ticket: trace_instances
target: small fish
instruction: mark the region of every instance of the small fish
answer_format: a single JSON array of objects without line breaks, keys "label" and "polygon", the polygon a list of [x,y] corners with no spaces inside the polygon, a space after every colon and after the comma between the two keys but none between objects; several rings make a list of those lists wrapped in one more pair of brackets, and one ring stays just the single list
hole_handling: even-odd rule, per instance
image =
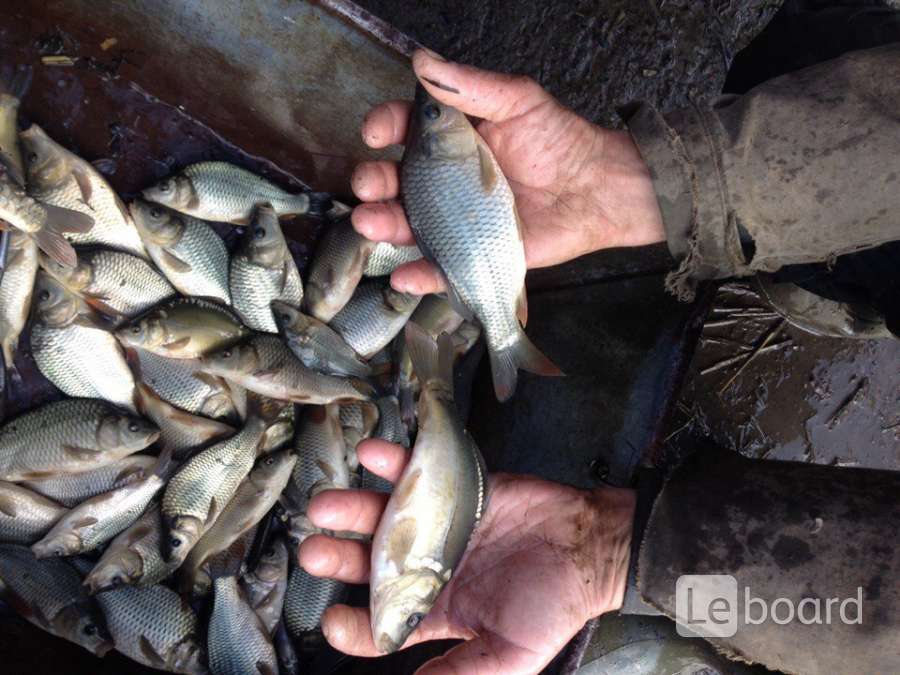
[{"label": "small fish", "polygon": [[252,416],[241,431],[228,439],[217,443],[193,456],[179,468],[166,487],[162,502],[162,512],[166,535],[164,539],[164,556],[165,560],[183,562],[200,537],[211,527],[252,468],[268,425],[262,418]]},{"label": "small fish", "polygon": [[77,253],[78,260],[75,267],[65,267],[43,254],[40,261],[42,268],[69,291],[79,296],[89,305],[103,314],[117,320],[134,316],[175,294],[175,290],[168,282],[152,265],[142,258],[123,252],[107,249],[96,249]]},{"label": "small fish", "polygon": [[434,99],[419,84],[401,167],[401,194],[412,231],[424,256],[438,267],[446,277],[449,295],[457,311],[466,318],[477,317],[486,334],[496,395],[501,402],[507,400],[515,392],[518,368],[543,375],[560,375],[560,370],[530,342],[522,329],[527,319],[525,281],[526,265],[520,224],[512,191],[495,157],[463,113]]},{"label": "small fish", "polygon": [[0,542],[6,543],[30,545],[41,539],[68,510],[59,504],[22,486],[0,480]]},{"label": "small fish", "polygon": [[224,576],[235,576],[246,570],[260,526],[254,526],[240,537],[228,548],[209,558],[207,562],[201,569],[197,570],[193,580],[193,594],[196,599],[204,598],[211,593],[214,579]]},{"label": "small fish", "polygon": [[124,585],[149,586],[159,583],[175,571],[177,565],[163,561],[161,550],[163,532],[160,511],[158,505],[151,505],[138,520],[112,540],[100,559],[85,578],[83,583],[88,588],[91,595],[111,590]]},{"label": "small fish", "polygon": [[366,400],[371,396],[372,390],[368,384],[359,380],[322,375],[307,368],[276,335],[257,334],[241,343],[212,352],[201,358],[202,370],[208,374],[220,376],[260,395],[279,400],[315,405],[327,404],[335,401]]},{"label": "small fish", "polygon": [[35,480],[91,470],[116,461],[145,448],[157,440],[160,430],[154,425],[141,418],[116,409],[104,401],[87,399],[67,399],[47,404],[17,417],[0,428],[0,480],[12,481]]},{"label": "small fish", "polygon": [[81,578],[77,571],[63,560],[37,560],[27,547],[3,544],[0,548],[0,597],[15,611],[29,622],[50,633],[74,643],[101,657],[113,648],[104,620],[103,614],[81,585]]},{"label": "small fish", "polygon": [[38,126],[34,124],[20,134],[28,172],[27,182],[29,193],[36,199],[46,204],[80,213],[93,220],[93,226],[85,231],[79,229],[67,235],[73,244],[107,246],[144,258],[147,254],[125,205],[97,169],[92,165],[54,141]]},{"label": "small fish", "polygon": [[344,306],[350,299],[361,279],[369,257],[377,244],[358,234],[352,226],[349,219],[343,219],[325,230],[312,261],[306,288],[305,306],[308,313],[327,324]]},{"label": "small fish", "polygon": [[101,319],[84,301],[68,291],[48,274],[39,272],[35,287],[35,319],[31,331],[31,351],[40,372],[59,389],[71,397],[101,398],[130,410],[134,409],[135,382],[120,345],[113,334],[107,331]]},{"label": "small fish", "polygon": [[449,335],[443,333],[436,343],[416,324],[408,324],[406,334],[414,367],[422,384],[422,391],[419,403],[419,430],[410,460],[395,487],[372,541],[370,605],[373,637],[379,652],[390,653],[399,649],[432,606],[457,567],[486,506],[486,472],[481,454],[460,420],[454,403],[452,372],[453,350]]},{"label": "small fish", "polygon": [[0,344],[2,348],[3,366],[16,377],[14,358],[20,336],[26,323],[31,305],[32,293],[38,267],[38,247],[27,234],[12,229],[9,233],[9,247],[5,270],[0,281]]},{"label": "small fish", "polygon": [[303,299],[303,287],[296,264],[289,250],[274,210],[268,204],[257,207],[240,247],[232,257],[230,267],[230,288],[234,308],[246,326],[254,330],[272,333],[279,332],[270,306],[273,301],[281,301],[290,305],[299,307]]},{"label": "small fish", "polygon": [[126,585],[95,596],[105,616],[117,650],[131,659],[149,667],[176,673],[192,675],[204,675],[208,672],[205,665],[206,653],[200,637],[201,629],[200,623],[192,608],[175,592],[162,585],[139,587]]},{"label": "small fish", "polygon": [[164,485],[171,458],[171,451],[166,451],[159,457],[153,472],[142,480],[133,482],[107,493],[92,497],[71,510],[39,541],[31,547],[37,558],[70,556],[93,551],[110,540],[135,522],[144,512],[152,499]]},{"label": "small fish", "polygon": [[270,204],[279,217],[321,212],[331,202],[328,197],[319,193],[290,194],[251,172],[225,162],[210,161],[191,165],[182,170],[180,174],[163,180],[142,192],[146,200],[163,205],[182,213],[209,221],[243,224],[248,222],[255,207],[265,203]]},{"label": "small fish", "polygon": [[216,675],[278,675],[277,657],[268,631],[257,615],[249,605],[243,592],[234,576],[225,576],[215,580],[213,609],[209,624],[208,648],[211,671]]},{"label": "small fish", "polygon": [[398,444],[405,448],[409,447],[410,439],[407,427],[401,416],[399,402],[396,396],[383,396],[375,401],[379,412],[378,425],[374,433],[374,437]]},{"label": "small fish", "polygon": [[236,399],[242,396],[237,387],[231,385],[223,379],[200,372],[198,359],[175,359],[164,357],[142,349],[134,349],[137,359],[136,376],[163,400],[189,413],[229,422],[238,421],[242,416]]},{"label": "small fish", "polygon": [[222,239],[208,223],[142,200],[135,200],[130,206],[130,212],[150,257],[173,286],[183,295],[205,297],[219,301],[227,305],[231,304],[228,275],[229,257],[227,249]]},{"label": "small fish", "polygon": [[19,186],[24,188],[26,184],[26,176],[25,167],[20,149],[18,135],[18,113],[21,101],[31,85],[32,71],[31,66],[19,66],[10,78],[0,78],[0,161],[5,167],[13,181]]},{"label": "small fish", "polygon": [[400,246],[385,242],[378,242],[368,260],[363,274],[367,277],[375,277],[391,275],[401,265],[421,259],[423,255],[417,246]]},{"label": "small fish", "polygon": [[69,474],[62,473],[56,476],[37,480],[23,481],[23,485],[67,508],[71,508],[90,498],[126,485],[131,482],[144,479],[151,472],[157,458],[147,455],[132,455],[122,459],[113,461],[97,468],[77,473]]},{"label": "small fish", "polygon": [[263,623],[269,634],[273,635],[281,619],[285,593],[287,588],[289,556],[287,546],[282,538],[277,538],[265,548],[254,570],[243,575],[240,580],[241,586],[245,592],[248,603]]},{"label": "small fish", "polygon": [[305,366],[321,374],[357,377],[366,377],[371,375],[371,369],[343,339],[340,335],[324,323],[317,319],[304,314],[294,307],[279,301],[273,301],[272,310],[279,332],[290,349]]},{"label": "small fish", "polygon": [[327,608],[343,601],[347,590],[346,585],[333,579],[318,577],[311,575],[297,565],[291,572],[285,597],[283,614],[286,627],[292,636],[299,638],[320,628],[322,615]]},{"label": "small fish", "polygon": [[383,280],[366,281],[357,288],[352,298],[340,312],[332,318],[330,325],[356,353],[365,359],[370,358],[391,342],[404,327],[423,296],[412,295],[396,291]]},{"label": "small fish", "polygon": [[372,437],[374,433],[379,420],[379,409],[373,402],[350,402],[340,406],[340,421],[346,448],[348,464],[352,472],[356,472],[359,467],[356,448],[361,441]]},{"label": "small fish", "polygon": [[116,335],[123,344],[129,347],[140,348],[168,358],[196,359],[211,351],[229,346],[249,335],[250,331],[242,325],[239,318],[227,307],[201,298],[179,297],[165,301],[151,310],[117,330]]},{"label": "small fish", "polygon": [[300,659],[284,620],[282,619],[278,624],[274,635],[273,640],[278,660],[280,675],[301,675],[301,666]]},{"label": "small fish", "polygon": [[247,531],[256,526],[275,504],[290,478],[296,459],[291,449],[263,455],[258,459],[255,467],[242,482],[219,516],[191,550],[181,568],[184,592],[192,592],[195,575],[209,558],[228,548]]}]

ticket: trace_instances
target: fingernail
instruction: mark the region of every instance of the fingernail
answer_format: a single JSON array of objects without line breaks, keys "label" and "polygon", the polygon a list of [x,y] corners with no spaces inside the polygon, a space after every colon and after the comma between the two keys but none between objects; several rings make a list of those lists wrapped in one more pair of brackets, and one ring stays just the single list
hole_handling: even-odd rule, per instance
[{"label": "fingernail", "polygon": [[426,47],[422,47],[422,51],[424,51],[427,55],[436,60],[442,62],[448,62],[444,57],[432,50]]}]

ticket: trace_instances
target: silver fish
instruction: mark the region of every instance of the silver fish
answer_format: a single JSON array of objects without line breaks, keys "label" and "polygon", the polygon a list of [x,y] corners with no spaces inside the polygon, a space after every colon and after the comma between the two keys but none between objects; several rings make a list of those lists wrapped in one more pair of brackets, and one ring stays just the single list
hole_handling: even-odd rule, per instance
[{"label": "silver fish", "polygon": [[274,210],[268,205],[257,207],[240,247],[231,259],[230,272],[230,288],[234,308],[246,326],[254,330],[272,333],[279,332],[271,308],[272,301],[281,301],[299,307],[303,299],[303,287],[296,264],[289,250]]},{"label": "silver fish", "polygon": [[185,214],[210,221],[243,224],[248,222],[254,208],[260,204],[269,203],[279,216],[305,214],[319,209],[322,197],[316,193],[290,194],[251,172],[225,162],[210,161],[189,165],[177,175],[163,180],[142,192],[146,200],[163,205]]},{"label": "silver fish", "polygon": [[226,549],[210,557],[202,569],[198,571],[193,580],[193,593],[196,598],[202,598],[212,591],[213,580],[220,577],[237,575],[246,570],[248,561],[253,549],[259,527],[253,526]]},{"label": "silver fish", "polygon": [[379,242],[375,247],[367,262],[364,272],[364,276],[369,277],[387,276],[391,274],[401,265],[421,259],[422,253],[417,246],[400,246],[385,242]]},{"label": "silver fish", "polygon": [[73,232],[67,236],[73,243],[83,245],[92,244],[111,247],[144,258],[148,257],[136,229],[124,204],[97,169],[89,163],[55,142],[39,126],[34,125],[19,134],[27,162],[29,193],[43,203],[77,212],[93,220],[93,227],[84,232]]},{"label": "silver fish", "polygon": [[199,637],[201,628],[198,618],[191,608],[177,593],[162,585],[142,587],[125,586],[95,595],[103,611],[117,650],[133,660],[150,667],[177,673],[203,675],[208,672],[205,666],[206,656],[204,647]]},{"label": "silver fish", "polygon": [[158,428],[139,417],[117,410],[104,401],[85,399],[67,399],[48,404],[18,417],[0,428],[0,480],[15,481],[40,479],[91,470],[119,460],[152,444],[159,436]]},{"label": "silver fish", "polygon": [[336,580],[314,576],[299,567],[295,567],[291,572],[285,597],[283,614],[285,623],[291,635],[297,638],[320,628],[322,615],[327,608],[342,601],[346,594],[346,585]]},{"label": "silver fish", "polygon": [[177,564],[163,561],[161,550],[163,532],[159,506],[154,504],[147,508],[143,515],[129,527],[112,540],[100,559],[85,578],[84,583],[92,595],[117,588],[123,585],[148,586],[159,583],[175,571]]},{"label": "silver fish", "polygon": [[102,614],[81,584],[81,576],[63,560],[37,560],[28,548],[21,546],[0,544],[0,596],[8,605],[29,622],[52,634],[70,641],[99,656],[105,655],[113,646],[106,629]]},{"label": "silver fish", "polygon": [[328,323],[344,306],[350,299],[361,279],[369,257],[377,244],[357,234],[348,218],[335,223],[325,230],[312,261],[306,288],[306,299],[305,306],[308,313],[321,321]]},{"label": "silver fish", "polygon": [[340,405],[340,419],[347,455],[347,459],[351,472],[357,472],[359,465],[356,452],[356,447],[361,441],[372,437],[378,423],[379,415],[379,408],[373,402],[351,402]]},{"label": "silver fish", "polygon": [[97,316],[83,301],[45,273],[39,273],[35,287],[36,303],[36,320],[32,326],[31,339],[32,354],[41,373],[63,392],[72,397],[101,398],[134,411],[135,381],[119,344],[114,335],[106,330]]},{"label": "silver fish", "polygon": [[104,544],[134,523],[144,512],[152,499],[164,485],[172,453],[168,451],[159,457],[154,471],[142,480],[133,482],[107,493],[93,497],[78,505],[61,518],[45,536],[31,547],[37,558],[69,556],[92,551]]},{"label": "silver fish", "polygon": [[513,193],[495,157],[463,113],[434,99],[419,84],[401,169],[401,191],[407,216],[419,247],[425,256],[443,272],[455,307],[465,318],[475,315],[484,328],[491,360],[495,391],[499,400],[506,401],[515,390],[519,367],[542,375],[559,375],[561,371],[529,341],[522,328],[528,316],[524,282],[526,269],[524,249]]},{"label": "silver fish", "polygon": [[194,578],[202,566],[209,558],[230,547],[233,543],[262,519],[274,505],[287,484],[297,458],[290,449],[264,455],[258,459],[255,467],[242,482],[219,516],[191,550],[181,568],[184,592],[192,592]]},{"label": "silver fish", "polygon": [[0,480],[0,542],[31,545],[43,537],[68,510],[59,504],[22,486]]},{"label": "silver fish", "polygon": [[419,407],[419,430],[411,457],[393,491],[372,542],[370,605],[373,635],[377,649],[384,654],[396,651],[431,608],[458,565],[486,506],[486,474],[480,453],[459,418],[453,398],[452,362],[453,352],[450,336],[442,334],[436,343],[414,323],[405,329],[412,359],[422,385]]},{"label": "silver fish", "polygon": [[288,631],[284,620],[282,619],[277,626],[273,640],[278,660],[280,675],[301,675],[301,664],[296,648]]},{"label": "silver fish", "polygon": [[410,442],[408,429],[401,416],[399,402],[396,396],[383,396],[375,401],[379,412],[378,425],[374,433],[374,437],[399,444],[405,448],[409,447]]},{"label": "silver fish", "polygon": [[124,252],[107,249],[77,251],[78,261],[75,267],[64,267],[43,254],[40,261],[43,269],[70,291],[83,299],[91,306],[105,315],[117,319],[135,316],[176,293],[175,289],[152,265],[142,258]]},{"label": "silver fish", "polygon": [[38,266],[38,247],[27,234],[12,229],[9,233],[9,246],[6,267],[0,280],[0,342],[4,364],[7,370],[15,373],[14,358],[20,336],[26,323],[30,309],[33,288]]},{"label": "silver fish", "polygon": [[229,258],[227,249],[222,239],[207,222],[137,199],[128,207],[150,257],[173,286],[183,295],[206,297],[231,305],[228,275]]},{"label": "silver fish", "polygon": [[156,462],[156,458],[148,455],[132,455],[94,469],[72,474],[61,474],[43,479],[26,481],[21,484],[67,508],[71,508],[92,497],[110,491],[134,481],[141,480],[149,474]]},{"label": "silver fish", "polygon": [[286,303],[275,300],[272,304],[272,310],[279,332],[290,349],[306,367],[323,374],[358,377],[368,377],[371,373],[371,369],[343,339],[340,335],[320,320],[306,315]]},{"label": "silver fish", "polygon": [[214,604],[209,626],[208,648],[211,671],[216,675],[247,675],[253,673],[261,675],[278,675],[277,659],[270,635],[255,612],[248,604],[235,576],[226,576],[214,580]]},{"label": "silver fish", "polygon": [[250,606],[257,614],[271,636],[273,634],[281,618],[288,577],[289,552],[283,539],[279,537],[270,543],[264,550],[254,570],[246,573],[242,576],[240,582]]},{"label": "silver fish", "polygon": [[227,440],[219,442],[195,455],[182,465],[168,483],[162,501],[162,513],[167,533],[164,543],[164,554],[167,560],[183,562],[193,547],[204,533],[216,520],[252,467],[267,428],[267,422],[257,417],[251,417],[242,430]]},{"label": "silver fish", "polygon": [[262,396],[284,401],[316,405],[342,400],[367,400],[372,392],[371,386],[359,380],[322,375],[307,368],[276,335],[257,334],[241,343],[212,352],[201,358],[201,367],[204,372],[222,377]]},{"label": "silver fish", "polygon": [[172,405],[193,414],[220,420],[234,421],[242,417],[234,398],[242,396],[238,390],[221,378],[208,375],[199,371],[200,361],[192,359],[175,359],[164,357],[142,349],[135,349],[138,361],[138,378],[154,391],[158,396]]},{"label": "silver fish", "polygon": [[356,353],[366,359],[370,358],[391,342],[402,329],[421,300],[421,296],[412,295],[396,291],[383,280],[366,281],[358,287],[353,296],[343,309],[331,319],[330,325]]}]

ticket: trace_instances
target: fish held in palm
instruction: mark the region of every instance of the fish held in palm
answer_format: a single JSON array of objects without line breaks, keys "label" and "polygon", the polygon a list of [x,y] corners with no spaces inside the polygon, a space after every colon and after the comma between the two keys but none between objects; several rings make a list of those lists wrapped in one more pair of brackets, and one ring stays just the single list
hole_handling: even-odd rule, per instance
[{"label": "fish held in palm", "polygon": [[65,561],[53,559],[47,560],[37,560],[28,547],[4,544],[0,548],[0,597],[22,617],[43,630],[81,646],[97,656],[103,656],[113,648],[101,611],[83,588],[80,575]]},{"label": "fish held in palm", "polygon": [[319,373],[332,375],[356,377],[368,377],[372,373],[371,369],[344,340],[338,333],[321,321],[306,314],[286,303],[275,300],[272,304],[272,310],[279,332],[290,349],[305,366]]},{"label": "fish held in palm", "polygon": [[135,316],[176,293],[175,289],[155,268],[142,258],[123,252],[107,249],[95,249],[77,252],[77,265],[70,267],[62,266],[44,254],[40,257],[42,268],[71,292],[82,298],[92,307],[103,314],[117,320]]},{"label": "fish held in palm", "polygon": [[277,657],[268,631],[246,600],[245,595],[235,576],[225,576],[215,580],[213,610],[209,625],[208,648],[211,671],[217,675],[245,675],[252,672],[261,675],[276,675],[278,671]]},{"label": "fish held in palm", "polygon": [[129,209],[139,233],[152,260],[173,286],[184,295],[210,298],[231,305],[228,274],[229,260],[228,251],[223,240],[207,222],[173,211],[162,206],[138,199],[131,204]]},{"label": "fish held in palm", "polygon": [[298,308],[303,301],[303,287],[296,264],[289,250],[274,209],[267,204],[257,208],[239,248],[231,259],[230,270],[230,288],[234,308],[246,326],[254,330],[272,333],[278,332],[271,306],[273,301],[280,301]]},{"label": "fish held in palm", "polygon": [[247,170],[225,162],[209,161],[190,165],[174,176],[165,179],[142,192],[144,199],[201,219],[217,222],[244,224],[248,222],[255,207],[268,202],[279,216],[325,213],[330,204],[330,197],[319,193],[306,192],[298,194],[290,194],[261,177]]},{"label": "fish held in palm", "polygon": [[0,480],[0,542],[30,545],[41,539],[69,509],[25,487]]},{"label": "fish held in palm", "polygon": [[26,324],[31,305],[32,293],[38,267],[38,248],[32,239],[25,233],[12,229],[9,233],[9,247],[5,270],[0,281],[0,343],[2,347],[3,367],[17,378],[14,359],[20,336]]},{"label": "fish held in palm", "polygon": [[401,191],[408,220],[422,254],[440,269],[445,277],[454,307],[466,318],[473,316],[479,320],[486,334],[496,395],[501,402],[510,398],[516,387],[518,368],[542,375],[560,375],[560,370],[529,341],[522,328],[527,318],[525,283],[526,262],[520,224],[512,191],[495,157],[463,113],[434,99],[419,84],[401,167]]},{"label": "fish held in palm", "polygon": [[211,351],[229,346],[249,335],[250,331],[241,322],[235,313],[225,306],[205,299],[189,297],[178,297],[163,302],[117,330],[116,335],[124,346],[143,349],[168,358],[196,359]]},{"label": "fish held in palm", "polygon": [[90,498],[70,511],[39,541],[32,546],[32,550],[37,558],[69,556],[92,551],[104,544],[134,523],[143,513],[155,495],[164,486],[171,459],[171,450],[166,450],[158,459],[154,471],[142,480],[131,483],[110,492]]},{"label": "fish held in palm", "polygon": [[202,369],[209,374],[220,376],[260,395],[279,400],[315,405],[322,405],[336,401],[367,400],[372,394],[371,386],[360,380],[323,375],[307,368],[276,335],[258,334],[236,345],[215,351],[201,358]]},{"label": "fish held in palm", "polygon": [[353,349],[365,359],[369,359],[391,342],[404,327],[421,300],[421,296],[402,293],[395,290],[384,280],[373,280],[361,284],[345,307],[331,320],[330,325],[344,340]]},{"label": "fish held in palm", "polygon": [[325,230],[312,261],[306,288],[305,307],[308,313],[318,319],[327,323],[342,309],[351,298],[363,275],[369,257],[377,245],[356,232],[348,217],[335,223]]},{"label": "fish held in palm", "polygon": [[0,428],[0,480],[14,481],[33,480],[86,471],[114,462],[145,448],[157,440],[160,429],[144,419],[117,409],[103,401],[92,399],[66,399],[51,403],[22,415]]},{"label": "fish held in palm", "polygon": [[134,410],[135,382],[120,345],[113,334],[107,330],[103,320],[80,298],[70,292],[46,273],[39,272],[35,287],[35,318],[31,331],[31,349],[36,363],[42,374],[64,393],[74,397],[101,398],[130,410]]},{"label": "fish held in palm", "polygon": [[486,506],[486,473],[481,455],[459,418],[453,398],[452,370],[453,350],[450,338],[445,332],[435,341],[413,323],[405,329],[413,364],[422,385],[419,407],[419,430],[410,460],[397,483],[373,538],[371,565],[372,570],[370,604],[373,636],[379,652],[389,653],[398,650],[434,604],[441,590],[455,571]]},{"label": "fish held in palm", "polygon": [[123,202],[95,167],[54,141],[36,124],[19,134],[27,164],[29,193],[43,203],[82,214],[83,218],[92,218],[93,226],[84,231],[80,229],[67,233],[67,237],[74,244],[107,246],[145,258],[147,255],[136,229]]},{"label": "fish held in palm", "polygon": [[113,461],[97,468],[70,474],[63,473],[42,479],[23,481],[22,485],[58,503],[67,508],[71,508],[92,497],[115,489],[132,482],[144,479],[152,470],[157,458],[147,455],[132,455],[122,459]]}]

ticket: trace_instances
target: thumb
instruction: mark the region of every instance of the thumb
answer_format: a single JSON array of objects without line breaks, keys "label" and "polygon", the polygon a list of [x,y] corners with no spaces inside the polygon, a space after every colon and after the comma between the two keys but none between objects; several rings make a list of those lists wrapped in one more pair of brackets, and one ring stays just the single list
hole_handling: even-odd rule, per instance
[{"label": "thumb", "polygon": [[429,93],[440,102],[450,105],[471,116],[498,122],[517,116],[553,99],[543,88],[530,78],[489,71],[444,60],[432,52],[420,49],[413,54],[412,61],[415,74]]}]

